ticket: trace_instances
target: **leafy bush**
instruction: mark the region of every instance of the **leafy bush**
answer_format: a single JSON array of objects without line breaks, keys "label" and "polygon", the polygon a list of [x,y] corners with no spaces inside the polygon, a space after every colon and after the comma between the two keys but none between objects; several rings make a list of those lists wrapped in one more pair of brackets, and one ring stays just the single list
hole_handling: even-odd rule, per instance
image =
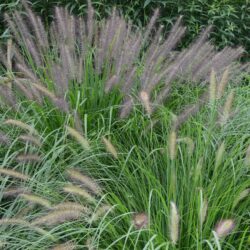
[{"label": "leafy bush", "polygon": [[[219,53],[206,40],[209,28],[188,48],[179,52],[174,50],[185,29],[178,20],[167,38],[161,38],[161,28],[153,28],[158,15],[157,10],[144,30],[134,27],[114,10],[108,19],[97,22],[93,15],[94,11],[89,2],[87,18],[75,18],[62,8],[55,8],[55,18],[47,33],[39,17],[35,16],[26,4],[24,14],[17,12],[6,16],[13,37],[2,47],[1,58],[4,74],[1,78],[1,124],[0,149],[1,199],[0,240],[4,249],[178,249],[196,248],[247,249],[249,225],[248,207],[249,183],[247,176],[250,162],[249,138],[245,135],[249,129],[249,90],[226,89],[229,79],[236,79],[249,66],[234,63],[244,50],[228,48]],[[242,99],[234,101],[237,93]],[[239,109],[235,113],[234,106]]]},{"label": "leafy bush", "polygon": [[[103,1],[95,1],[94,5],[98,15],[102,16],[110,12],[113,6],[116,5],[119,9],[123,11],[124,15],[130,17],[136,24],[145,25],[147,22],[154,9],[158,7],[161,11],[160,23],[166,26],[167,30],[168,30],[176,19],[181,15],[183,15],[184,23],[187,27],[188,33],[185,40],[183,40],[182,46],[185,46],[193,40],[201,30],[203,28],[211,24],[214,26],[211,38],[220,49],[227,45],[234,46],[241,45],[245,47],[248,54],[244,55],[248,58],[250,49],[250,41],[249,37],[250,29],[250,4],[248,0],[241,0],[237,1],[229,0],[214,0],[210,1],[204,0],[180,1],[166,0],[159,0],[155,1],[149,0],[142,0],[130,1],[126,0],[122,1],[105,0]],[[78,1],[66,1],[62,0],[44,1],[32,1],[33,8],[43,15],[44,19],[48,20],[48,17],[52,15],[52,10],[55,5],[58,4],[69,7],[70,12],[77,14],[83,14],[86,10],[86,2]],[[0,11],[3,12],[10,9],[16,8],[20,1],[8,0],[10,1],[3,1],[0,5]],[[2,23],[2,31],[3,29],[3,21]]]}]

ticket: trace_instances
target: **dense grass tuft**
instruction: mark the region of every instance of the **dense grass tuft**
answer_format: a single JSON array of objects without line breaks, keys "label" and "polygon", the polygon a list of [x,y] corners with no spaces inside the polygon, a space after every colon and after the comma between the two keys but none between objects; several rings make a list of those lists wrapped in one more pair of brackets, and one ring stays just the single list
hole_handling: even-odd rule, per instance
[{"label": "dense grass tuft", "polygon": [[36,16],[25,2],[26,16],[16,12],[6,18],[14,36],[3,49],[1,57],[5,74],[1,79],[1,115],[0,154],[1,198],[0,242],[4,249],[185,249],[249,249],[249,176],[250,156],[249,143],[249,88],[235,85],[248,66],[239,64],[235,61],[244,50],[227,48],[218,53],[207,40],[210,27],[187,49],[181,52],[174,49],[185,30],[179,18],[166,40],[161,39],[161,27],[155,28],[158,10],[154,14],[146,28],[142,30],[129,24],[114,10],[109,18],[99,22],[95,20],[93,8],[89,0],[87,19],[72,17],[65,9],[56,7],[54,20],[49,31],[45,30],[40,18]]}]

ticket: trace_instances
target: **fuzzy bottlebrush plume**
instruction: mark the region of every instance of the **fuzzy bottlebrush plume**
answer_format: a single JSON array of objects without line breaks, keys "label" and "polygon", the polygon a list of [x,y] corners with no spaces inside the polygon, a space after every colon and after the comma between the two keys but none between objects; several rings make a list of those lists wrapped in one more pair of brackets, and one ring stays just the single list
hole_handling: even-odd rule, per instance
[{"label": "fuzzy bottlebrush plume", "polygon": [[209,93],[209,98],[211,103],[215,101],[214,100],[216,99],[216,93],[217,85],[216,74],[213,68],[212,69],[210,75]]},{"label": "fuzzy bottlebrush plume", "polygon": [[65,242],[67,243],[59,244],[49,249],[52,250],[73,250],[77,248],[76,245],[71,242]]},{"label": "fuzzy bottlebrush plume", "polygon": [[171,202],[170,205],[171,206],[170,213],[170,222],[169,226],[170,234],[170,238],[173,244],[176,245],[179,237],[179,220],[180,220],[176,204],[173,202]]},{"label": "fuzzy bottlebrush plume", "polygon": [[87,188],[93,193],[99,195],[97,194],[101,194],[101,188],[94,180],[87,176],[82,174],[81,172],[75,169],[70,169],[66,171],[70,178],[71,179],[80,183],[81,184],[82,184]]},{"label": "fuzzy bottlebrush plume", "polygon": [[14,178],[19,179],[26,181],[29,179],[29,176],[23,174],[17,171],[9,169],[4,168],[0,168],[0,174],[6,175]]},{"label": "fuzzy bottlebrush plume", "polygon": [[197,183],[200,178],[201,180],[202,175],[203,159],[202,157],[201,157],[198,162],[195,168],[195,170],[193,174],[194,174],[194,182]]},{"label": "fuzzy bottlebrush plume", "polygon": [[16,198],[18,195],[23,194],[29,193],[28,189],[27,188],[15,187],[16,188],[11,188],[5,189],[2,193],[3,198]]},{"label": "fuzzy bottlebrush plume", "polygon": [[48,213],[48,214],[38,218],[33,221],[32,224],[33,225],[37,226],[38,225],[44,225],[51,226],[63,223],[68,221],[72,221],[80,219],[83,215],[80,211],[72,211],[68,210],[62,211],[64,210],[61,210],[57,211],[52,211]]},{"label": "fuzzy bottlebrush plume", "polygon": [[232,219],[224,219],[226,220],[222,220],[217,223],[214,230],[218,237],[221,238],[222,238],[228,235],[232,232],[235,227],[235,221]]},{"label": "fuzzy bottlebrush plume", "polygon": [[82,144],[82,146],[85,150],[89,150],[90,148],[90,146],[88,140],[76,130],[75,129],[68,126],[66,126],[66,129],[69,135],[71,135],[81,146]]},{"label": "fuzzy bottlebrush plume", "polygon": [[248,188],[244,190],[237,195],[233,203],[233,208],[234,208],[243,200],[248,197],[250,197],[250,188]]},{"label": "fuzzy bottlebrush plume", "polygon": [[38,90],[43,95],[47,97],[53,102],[56,107],[65,112],[69,112],[68,103],[64,101],[64,99],[56,97],[52,92],[45,87],[35,83],[34,83],[30,86]]},{"label": "fuzzy bottlebrush plume", "polygon": [[217,93],[217,99],[219,99],[223,96],[226,86],[228,82],[229,74],[229,68],[226,68],[226,69],[223,74],[220,82],[218,86]]},{"label": "fuzzy bottlebrush plume", "polygon": [[73,111],[74,122],[75,128],[80,134],[84,134],[83,130],[83,126],[82,122],[80,118],[79,112],[76,110]]},{"label": "fuzzy bottlebrush plume", "polygon": [[146,112],[150,115],[152,112],[152,110],[149,96],[147,92],[143,91],[140,92],[140,97],[143,105],[144,105]]},{"label": "fuzzy bottlebrush plume", "polygon": [[18,139],[23,141],[24,142],[30,143],[35,145],[37,146],[41,146],[41,142],[39,138],[28,134],[24,134],[20,136],[19,137]]},{"label": "fuzzy bottlebrush plume", "polygon": [[229,118],[231,114],[232,104],[233,106],[234,95],[234,91],[231,91],[228,96],[225,102],[222,113],[219,119],[219,122],[221,126],[225,125],[225,124]]},{"label": "fuzzy bottlebrush plume", "polygon": [[215,164],[215,170],[217,170],[217,169],[221,164],[223,160],[225,152],[225,144],[223,141],[218,148],[217,153],[216,151]]},{"label": "fuzzy bottlebrush plume", "polygon": [[177,143],[176,145],[177,140],[177,136],[175,131],[171,131],[169,135],[168,142],[168,150],[170,159],[173,160],[176,158],[177,152]]},{"label": "fuzzy bottlebrush plume", "polygon": [[39,162],[41,161],[41,157],[39,155],[35,154],[21,154],[16,157],[16,161],[21,162]]},{"label": "fuzzy bottlebrush plume", "polygon": [[5,121],[4,124],[7,125],[11,125],[21,128],[21,129],[29,131],[32,134],[38,134],[38,132],[31,126],[22,122],[22,121],[11,119],[9,119]]},{"label": "fuzzy bottlebrush plume", "polygon": [[74,202],[64,202],[60,203],[50,208],[53,210],[58,210],[56,211],[62,210],[64,210],[79,211],[87,214],[91,212],[90,211],[89,208],[78,203]]},{"label": "fuzzy bottlebrush plume", "polygon": [[203,194],[203,191],[200,187],[200,199],[199,214],[199,220],[201,228],[202,228],[202,226],[206,219],[208,207],[208,202],[206,198],[205,198]]},{"label": "fuzzy bottlebrush plume", "polygon": [[13,85],[16,87],[17,91],[17,92],[21,92],[21,94],[29,100],[34,101],[35,101],[40,104],[42,103],[42,100],[39,94],[35,89],[29,88],[29,87],[26,83],[27,79],[24,84],[23,80],[25,79],[20,79],[16,78],[15,80],[14,78]]},{"label": "fuzzy bottlebrush plume", "polygon": [[0,144],[3,145],[9,145],[10,143],[10,138],[5,134],[1,132],[0,133]]},{"label": "fuzzy bottlebrush plume", "polygon": [[200,211],[200,221],[201,227],[205,221],[207,215],[208,203],[206,199],[202,202],[202,203]]},{"label": "fuzzy bottlebrush plume", "polygon": [[13,55],[12,46],[12,40],[10,39],[8,39],[7,44],[7,69],[10,71],[12,71],[12,59]]},{"label": "fuzzy bottlebrush plume", "polygon": [[249,166],[250,166],[250,145],[249,145],[246,151],[245,162],[246,165]]},{"label": "fuzzy bottlebrush plume", "polygon": [[[227,80],[237,77],[244,70],[249,71],[249,65],[241,65],[235,61],[245,52],[243,48],[231,48],[227,47],[218,52],[207,40],[212,27],[209,27],[201,32],[200,36],[187,48],[177,52],[176,47],[184,35],[186,28],[182,26],[182,16],[178,19],[171,29],[167,38],[162,38],[163,26],[157,27],[156,22],[160,14],[159,9],[155,11],[147,26],[143,29],[134,26],[114,9],[108,18],[97,22],[90,0],[88,0],[87,18],[71,16],[67,10],[59,7],[55,8],[55,18],[52,22],[47,33],[40,18],[34,14],[26,1],[22,1],[26,11],[27,15],[16,11],[11,14],[5,14],[5,18],[12,35],[12,40],[7,46],[1,48],[1,60],[7,71],[19,72],[12,74],[14,83],[19,82],[19,88],[27,97],[40,103],[44,102],[42,96],[46,96],[58,108],[65,112],[71,112],[68,93],[76,88],[75,80],[81,86],[86,73],[86,60],[92,52],[92,65],[96,74],[103,78],[103,94],[110,92],[114,88],[118,88],[123,96],[123,101],[119,116],[124,117],[129,115],[136,100],[140,100],[147,113],[150,114],[170,96],[173,82],[178,81],[186,81],[205,85],[209,80],[212,68],[216,69],[217,77],[222,80],[219,85],[217,95],[215,92],[216,88],[211,84],[210,98],[220,97],[221,93],[225,87]],[[4,98],[6,103],[13,106],[16,104],[15,95],[11,90],[1,93],[12,98]],[[30,83],[32,92],[20,84],[19,78]],[[54,85],[50,89],[44,79],[50,80]],[[200,108],[195,107],[189,113],[193,113]],[[142,62],[142,67],[138,65],[138,61]],[[199,102],[199,106],[204,102]],[[211,77],[213,80],[214,72]]]},{"label": "fuzzy bottlebrush plume", "polygon": [[102,140],[105,145],[107,151],[116,159],[118,159],[118,155],[117,151],[115,147],[111,142],[111,141],[106,138],[107,137],[102,137]]},{"label": "fuzzy bottlebrush plume", "polygon": [[51,208],[51,202],[44,198],[42,198],[38,196],[31,194],[20,194],[19,196],[25,200],[31,203],[40,205],[46,208]]},{"label": "fuzzy bottlebrush plume", "polygon": [[0,85],[0,99],[2,99],[3,103],[4,104],[5,104],[11,107],[15,110],[17,110],[17,101],[16,97],[13,92],[10,85],[4,84],[6,85]]},{"label": "fuzzy bottlebrush plume", "polygon": [[85,199],[89,202],[91,203],[95,203],[96,202],[95,198],[91,195],[84,189],[82,187],[69,184],[69,185],[64,186],[63,189],[64,192],[69,193],[75,195],[77,195],[84,198]]},{"label": "fuzzy bottlebrush plume", "polygon": [[19,219],[7,218],[3,218],[1,219],[0,220],[0,225],[9,225],[13,224],[18,225],[28,225],[29,223],[24,220]]},{"label": "fuzzy bottlebrush plume", "polygon": [[143,213],[136,213],[133,217],[133,219],[132,220],[134,225],[136,229],[142,229],[147,227],[148,225],[149,220],[147,214]]}]

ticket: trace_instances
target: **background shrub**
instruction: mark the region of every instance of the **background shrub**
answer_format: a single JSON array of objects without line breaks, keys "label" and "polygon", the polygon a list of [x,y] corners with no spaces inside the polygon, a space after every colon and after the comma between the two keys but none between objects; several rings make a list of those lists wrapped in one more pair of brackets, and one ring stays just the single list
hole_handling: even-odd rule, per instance
[{"label": "background shrub", "polygon": [[[245,47],[247,52],[245,55],[245,59],[249,59],[250,43],[249,32],[250,34],[250,4],[249,0],[191,0],[189,1],[175,0],[104,0],[96,0],[93,4],[98,15],[102,16],[110,12],[111,8],[115,5],[121,10],[123,11],[124,15],[132,19],[136,23],[140,25],[145,25],[155,8],[159,7],[161,11],[161,17],[159,21],[168,30],[179,15],[184,15],[184,23],[188,30],[187,31],[186,39],[183,41],[182,46],[186,46],[199,32],[203,28],[210,24],[214,24],[214,29],[211,35],[212,39],[219,48],[221,48],[227,45],[234,46],[241,45]],[[53,7],[58,4],[68,7],[70,11],[76,14],[84,14],[86,10],[86,0],[70,0],[57,0],[47,1],[38,0],[36,1],[32,1],[33,9],[43,15],[43,18],[48,21],[49,17],[51,16]],[[20,0],[4,0],[0,5],[0,12],[1,16],[0,25],[2,36],[6,36],[3,19],[3,12],[20,6]]]}]

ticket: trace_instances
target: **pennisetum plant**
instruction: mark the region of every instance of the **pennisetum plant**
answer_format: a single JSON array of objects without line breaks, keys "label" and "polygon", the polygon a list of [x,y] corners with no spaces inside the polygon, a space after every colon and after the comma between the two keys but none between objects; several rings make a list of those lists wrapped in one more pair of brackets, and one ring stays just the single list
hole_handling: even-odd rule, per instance
[{"label": "pennisetum plant", "polygon": [[[249,195],[249,186],[243,176],[245,168],[249,167],[250,150],[242,146],[245,156],[234,149],[234,139],[228,140],[219,134],[214,146],[215,137],[213,132],[223,130],[232,116],[236,91],[232,91],[226,95],[226,87],[230,80],[236,81],[243,71],[249,71],[249,65],[236,62],[245,49],[227,47],[218,52],[208,39],[212,27],[205,28],[199,36],[189,47],[178,50],[178,44],[187,29],[182,24],[182,16],[177,20],[166,38],[162,36],[163,27],[156,24],[161,12],[157,8],[145,28],[135,27],[131,21],[123,17],[115,7],[106,19],[97,20],[90,0],[87,0],[87,17],[78,17],[70,14],[68,10],[57,6],[54,10],[54,18],[48,26],[44,25],[40,17],[35,14],[27,1],[22,1],[24,12],[16,11],[4,15],[12,38],[0,48],[0,58],[4,74],[0,79],[0,90],[1,110],[5,112],[0,121],[4,131],[0,133],[1,179],[1,195],[3,208],[1,212],[0,227],[14,227],[16,236],[5,234],[4,242],[12,248],[17,245],[13,238],[25,243],[21,249],[31,249],[34,243],[37,249],[150,249],[203,249],[204,244],[211,246],[231,237],[241,245],[245,244],[246,226],[242,230],[242,240],[230,235],[236,230],[236,217],[245,219],[244,203]],[[209,114],[205,117],[208,128],[201,122],[197,122],[193,128],[181,126],[190,118],[200,111],[206,103]],[[194,101],[178,97],[186,86],[198,90]],[[163,127],[161,133],[151,128],[159,121]],[[235,192],[232,204],[227,204],[231,192]],[[177,112],[174,120],[170,122],[169,115]],[[25,229],[39,234],[39,238],[33,233],[26,233]],[[149,122],[151,130],[145,129]],[[240,171],[237,164],[244,166]],[[198,137],[193,138],[194,130]],[[222,218],[216,225],[217,218]],[[214,233],[215,243],[211,237]],[[102,153],[104,147],[107,153]]]}]

